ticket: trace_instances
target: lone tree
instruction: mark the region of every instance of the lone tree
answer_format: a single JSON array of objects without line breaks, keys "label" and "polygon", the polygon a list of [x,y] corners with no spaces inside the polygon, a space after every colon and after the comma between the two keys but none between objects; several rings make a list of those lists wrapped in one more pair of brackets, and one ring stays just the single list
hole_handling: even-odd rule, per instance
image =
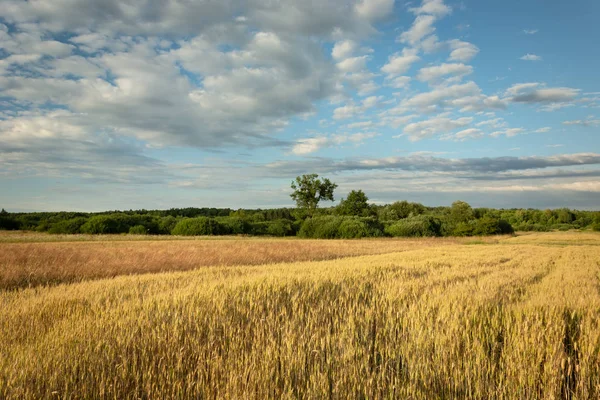
[{"label": "lone tree", "polygon": [[337,188],[337,184],[333,183],[328,178],[318,179],[318,174],[309,174],[305,175],[299,176],[291,183],[291,187],[294,191],[290,196],[296,203],[298,207],[306,211],[309,216],[313,216],[319,202],[322,200],[334,201],[333,193],[335,188]]}]

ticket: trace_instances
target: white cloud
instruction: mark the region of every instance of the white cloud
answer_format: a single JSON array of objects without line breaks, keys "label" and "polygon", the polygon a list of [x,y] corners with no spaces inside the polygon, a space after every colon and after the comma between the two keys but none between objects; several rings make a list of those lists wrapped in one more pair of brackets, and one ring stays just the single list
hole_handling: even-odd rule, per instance
[{"label": "white cloud", "polygon": [[325,137],[318,137],[314,138],[310,138],[302,139],[298,140],[292,149],[292,152],[297,155],[301,155],[313,153],[313,152],[317,151],[328,144],[329,140]]},{"label": "white cloud", "polygon": [[358,44],[354,41],[350,40],[344,40],[336,42],[332,50],[332,57],[336,60],[342,60],[348,58],[353,55],[358,48]]},{"label": "white cloud", "polygon": [[564,121],[563,124],[564,125],[570,126],[577,125],[585,127],[593,127],[600,126],[600,119],[587,118],[589,119],[581,120],[574,120]]},{"label": "white cloud", "polygon": [[553,112],[564,108],[573,107],[575,106],[575,103],[571,102],[554,102],[550,103],[544,104],[538,108],[539,111],[548,112]]},{"label": "white cloud", "polygon": [[527,53],[526,55],[525,55],[520,58],[521,60],[530,61],[542,61],[542,57],[534,54]]},{"label": "white cloud", "polygon": [[337,67],[343,72],[358,72],[362,70],[366,67],[366,63],[368,59],[368,56],[358,56],[356,57],[347,58],[337,63]]},{"label": "white cloud", "polygon": [[382,101],[383,97],[381,96],[372,96],[365,98],[362,103],[363,108],[366,109],[371,108],[376,106]]},{"label": "white cloud", "polygon": [[[409,115],[400,117],[396,116],[388,115],[384,115],[382,118],[382,124],[390,126],[396,129],[407,124],[414,119],[419,116],[412,114],[414,115]],[[393,137],[395,138],[399,137],[403,135],[398,135]]]},{"label": "white cloud", "polygon": [[481,138],[484,136],[483,132],[479,129],[474,128],[470,128],[458,132],[446,138],[457,141],[464,141],[470,139],[476,139]]},{"label": "white cloud", "polygon": [[426,36],[431,34],[435,31],[435,27],[433,25],[436,20],[436,17],[432,15],[418,15],[413,23],[413,24],[409,30],[404,32],[400,35],[399,40],[402,43],[406,43],[411,45],[415,45],[422,39]]},{"label": "white cloud", "polygon": [[457,107],[461,112],[474,111],[479,111],[489,109],[503,109],[507,107],[505,101],[495,96],[487,96],[481,93],[481,89],[472,81],[467,83],[443,87],[436,87],[432,91],[420,93],[412,97],[402,101],[401,105],[406,108],[416,108],[421,111],[430,112],[443,108],[450,107],[450,108]]},{"label": "white cloud", "polygon": [[517,135],[525,133],[525,129],[521,128],[510,128],[500,131],[496,131],[490,134],[490,136],[495,137],[499,137],[503,135],[507,137],[513,137]]},{"label": "white cloud", "polygon": [[417,76],[418,80],[427,82],[436,81],[445,76],[450,75],[454,77],[459,78],[472,73],[474,69],[470,66],[463,64],[454,63],[452,64],[443,63],[443,64],[436,66],[422,68],[419,72]]},{"label": "white cloud", "polygon": [[[336,172],[368,170],[378,171],[383,170],[415,171],[428,172],[442,172],[452,176],[459,172],[487,174],[492,174],[491,178],[498,173],[514,171],[518,172],[555,167],[569,167],[589,165],[600,165],[600,153],[576,153],[545,156],[508,157],[463,158],[461,159],[424,156],[394,157],[351,159],[340,160],[323,158],[319,160],[311,160],[312,166],[321,171],[329,173]],[[306,164],[293,161],[272,163],[266,167],[287,175],[291,175],[301,172],[306,168]]]},{"label": "white cloud", "polygon": [[448,42],[451,49],[452,50],[449,57],[449,61],[462,62],[467,62],[476,56],[479,52],[479,48],[471,43],[463,41],[457,39],[453,39]]},{"label": "white cloud", "polygon": [[399,76],[391,79],[386,82],[387,85],[393,88],[399,89],[406,88],[409,84],[411,80],[411,77],[407,76]]},{"label": "white cloud", "polygon": [[486,126],[495,129],[499,129],[506,126],[506,124],[502,118],[495,118],[489,120],[478,122],[480,123],[474,124],[479,127],[484,126]]},{"label": "white cloud", "polygon": [[424,53],[429,54],[438,51],[444,47],[444,43],[440,42],[436,34],[432,34],[424,39],[418,44],[418,48],[420,48]]},{"label": "white cloud", "polygon": [[383,18],[387,16],[392,12],[394,5],[394,0],[363,0],[355,6],[356,13],[360,16],[370,21],[372,21]]},{"label": "white cloud", "polygon": [[408,124],[403,130],[404,135],[408,136],[410,141],[416,141],[449,132],[450,131],[467,126],[473,121],[473,117],[463,117],[454,120],[444,115],[439,115],[429,119]]},{"label": "white cloud", "polygon": [[347,129],[351,129],[349,130],[356,129],[366,129],[371,127],[374,125],[373,121],[364,121],[360,122],[357,122],[348,124],[344,127]]},{"label": "white cloud", "polygon": [[323,136],[303,139],[299,139],[293,147],[291,152],[297,155],[304,155],[313,153],[323,148],[347,143],[351,143],[358,145],[367,140],[376,137],[378,133],[372,132],[366,133],[344,134],[338,134],[329,136]]},{"label": "white cloud", "polygon": [[542,84],[538,83],[533,82],[535,83],[521,83],[512,85],[509,89],[506,90],[507,95],[511,96],[515,96],[519,94],[530,90],[538,87]]},{"label": "white cloud", "polygon": [[544,128],[540,128],[534,131],[534,133],[546,133],[551,131],[551,128],[549,127],[542,127]]},{"label": "white cloud", "polygon": [[[275,20],[269,31],[255,31],[234,21],[232,16],[223,14],[223,22],[228,33],[217,38],[202,35],[178,40],[177,47],[171,48],[170,41],[153,37],[138,37],[134,39],[109,32],[107,27],[120,24],[117,20],[98,20],[69,40],[72,44],[40,39],[42,33],[3,32],[13,44],[4,48],[9,52],[30,48],[45,52],[44,64],[30,66],[32,78],[21,74],[0,76],[0,90],[12,100],[31,102],[34,108],[48,102],[54,106],[86,115],[86,128],[92,132],[109,129],[121,135],[143,140],[152,146],[182,145],[208,148],[241,145],[271,145],[279,143],[273,136],[294,116],[302,116],[313,111],[315,101],[337,94],[337,72],[323,56],[321,45],[310,38],[297,35],[298,25],[290,26],[286,33],[278,33],[282,28]],[[40,15],[40,27],[59,30],[65,25],[81,23],[77,18],[67,20],[65,15],[55,14],[53,20]],[[38,12],[37,4],[14,3],[11,16],[18,21],[32,17],[23,9]],[[159,22],[166,23],[170,16],[161,13],[154,22],[147,21],[159,31],[180,32],[178,26],[156,26]],[[127,20],[132,26],[126,29],[141,34],[148,28],[142,24]],[[266,23],[266,15],[248,15],[248,21]],[[94,51],[87,55],[71,55],[73,46],[80,46],[81,52]],[[73,7],[70,11],[81,17],[90,10]],[[58,1],[47,7],[50,13],[64,5]],[[180,10],[176,4],[170,2],[163,11]],[[18,57],[25,61],[21,53],[9,55],[8,60]],[[203,10],[208,13],[214,5],[205,5]],[[348,70],[358,69],[348,61]],[[28,56],[28,62],[39,58]],[[86,29],[99,29],[93,33]],[[144,18],[137,14],[132,18]]]},{"label": "white cloud", "polygon": [[436,16],[441,17],[445,16],[451,13],[452,9],[448,6],[444,4],[443,0],[423,0],[422,6],[415,8],[409,8],[410,11],[416,14],[431,14]]},{"label": "white cloud", "polygon": [[468,82],[468,83],[435,89],[429,92],[420,93],[405,101],[405,105],[409,107],[415,107],[426,108],[432,106],[442,105],[451,100],[468,96],[478,95],[480,91],[479,87],[473,82]]},{"label": "white cloud", "polygon": [[507,89],[506,93],[512,102],[533,103],[549,103],[570,101],[579,95],[579,89],[565,87],[545,88],[539,88],[543,85],[539,83],[525,83],[523,84],[516,84]]},{"label": "white cloud", "polygon": [[351,118],[357,114],[361,113],[364,110],[363,107],[351,104],[349,104],[336,108],[334,111],[333,118],[337,120]]},{"label": "white cloud", "polygon": [[526,34],[531,35],[538,33],[540,31],[537,29],[525,29],[522,31]]},{"label": "white cloud", "polygon": [[380,69],[385,73],[391,76],[401,75],[407,72],[414,63],[420,60],[416,50],[412,49],[405,48],[401,53],[397,53],[389,57],[388,62]]}]

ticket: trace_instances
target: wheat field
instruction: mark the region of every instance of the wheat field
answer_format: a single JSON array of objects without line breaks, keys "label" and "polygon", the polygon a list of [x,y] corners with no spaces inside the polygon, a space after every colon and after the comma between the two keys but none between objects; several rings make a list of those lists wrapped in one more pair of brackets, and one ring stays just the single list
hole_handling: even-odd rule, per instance
[{"label": "wheat field", "polygon": [[[0,398],[15,399],[59,398],[230,399],[300,398],[305,399],[449,399],[587,399],[600,398],[600,234],[560,232],[479,239],[457,239],[321,241],[250,239],[194,240],[140,240],[110,239],[45,242],[40,236],[0,241],[0,270],[4,284],[0,292]],[[20,270],[29,271],[29,283],[23,284]]]}]

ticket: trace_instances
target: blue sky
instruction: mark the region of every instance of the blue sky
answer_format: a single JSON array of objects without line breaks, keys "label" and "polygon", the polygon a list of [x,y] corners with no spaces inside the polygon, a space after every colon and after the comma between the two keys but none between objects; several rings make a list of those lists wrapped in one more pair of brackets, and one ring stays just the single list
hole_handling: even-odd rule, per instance
[{"label": "blue sky", "polygon": [[435,206],[462,199],[475,206],[600,209],[600,54],[598,50],[600,2],[589,0],[562,1],[330,0],[119,1],[115,0],[3,0],[0,9],[0,206],[10,210],[96,210],[186,207],[291,207],[290,182],[299,174],[318,173],[339,184],[336,201],[353,189],[363,189],[372,201],[381,204],[403,199]]}]

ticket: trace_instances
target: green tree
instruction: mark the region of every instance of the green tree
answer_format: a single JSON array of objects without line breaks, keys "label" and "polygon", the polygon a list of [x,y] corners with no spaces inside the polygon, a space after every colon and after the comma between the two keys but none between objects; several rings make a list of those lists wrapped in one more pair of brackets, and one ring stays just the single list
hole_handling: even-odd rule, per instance
[{"label": "green tree", "polygon": [[416,216],[425,213],[425,208],[422,204],[418,203],[411,203],[405,200],[401,201],[398,201],[390,205],[390,209],[394,212],[398,219],[402,219],[407,218],[412,215],[412,216]]},{"label": "green tree", "polygon": [[455,201],[452,205],[450,209],[450,218],[453,223],[457,224],[462,223],[466,223],[474,218],[474,214],[472,209],[470,205],[463,201]]},{"label": "green tree", "polygon": [[368,202],[368,198],[365,193],[361,190],[352,190],[348,195],[346,199],[342,199],[337,209],[337,213],[340,215],[357,216],[366,216],[369,212],[370,208]]},{"label": "green tree", "polygon": [[222,225],[212,218],[204,217],[197,217],[195,218],[190,218],[184,219],[178,222],[171,232],[172,235],[187,236],[212,235],[217,235],[225,233]]},{"label": "green tree", "polygon": [[313,216],[318,204],[321,200],[334,201],[333,193],[338,184],[332,183],[328,178],[318,179],[318,174],[308,174],[306,175],[299,176],[291,183],[291,187],[294,191],[290,196],[296,203],[299,208],[306,210],[308,216]]}]

